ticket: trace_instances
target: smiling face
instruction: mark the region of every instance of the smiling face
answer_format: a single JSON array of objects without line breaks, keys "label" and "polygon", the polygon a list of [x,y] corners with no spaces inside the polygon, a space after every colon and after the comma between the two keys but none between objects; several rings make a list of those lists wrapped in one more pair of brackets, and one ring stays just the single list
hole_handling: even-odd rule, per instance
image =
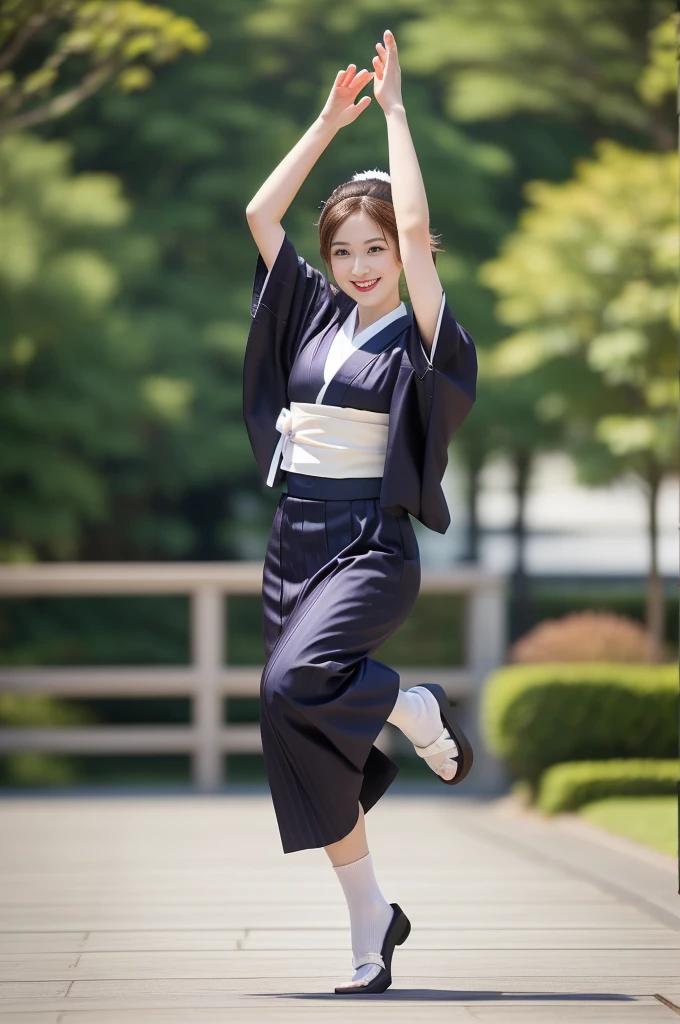
[{"label": "smiling face", "polygon": [[399,280],[402,267],[394,252],[394,244],[379,225],[363,211],[358,211],[345,218],[334,231],[330,250],[332,271],[337,285],[360,305],[381,309],[384,305],[386,313],[399,305]]}]

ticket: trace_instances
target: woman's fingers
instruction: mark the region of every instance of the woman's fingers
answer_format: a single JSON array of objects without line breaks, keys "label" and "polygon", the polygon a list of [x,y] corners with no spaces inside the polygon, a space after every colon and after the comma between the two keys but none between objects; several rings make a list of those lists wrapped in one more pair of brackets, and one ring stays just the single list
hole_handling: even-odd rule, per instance
[{"label": "woman's fingers", "polygon": [[383,78],[384,70],[384,65],[379,56],[373,58],[372,64],[375,70],[376,77],[381,80]]},{"label": "woman's fingers", "polygon": [[350,88],[357,92],[367,84],[373,76],[373,72],[363,69],[357,73],[355,64],[350,64],[340,82],[336,78],[336,84],[340,84],[341,88]]},{"label": "woman's fingers", "polygon": [[345,125],[356,119],[371,102],[371,96],[364,96],[356,102],[360,92],[375,76],[375,72],[363,68],[357,73],[355,64],[351,64],[337,72],[333,88],[327,104],[328,109],[338,120],[338,124]]},{"label": "woman's fingers", "polygon": [[[364,68],[357,73],[355,64],[350,64],[347,68],[338,72],[334,84],[334,88],[345,90],[349,90],[349,96],[353,105],[360,91],[374,78],[375,73]],[[368,105],[368,101],[359,108],[359,113]]]},{"label": "woman's fingers", "polygon": [[358,73],[350,84],[352,99],[355,99],[358,94],[373,77],[374,73],[363,68],[362,71]]},{"label": "woman's fingers", "polygon": [[347,87],[352,81],[354,77],[356,70],[356,64],[350,64],[347,68],[343,76],[341,83],[342,87]]},{"label": "woman's fingers", "polygon": [[353,103],[351,109],[352,117],[352,121],[355,121],[358,116],[364,112],[371,101],[371,96],[362,96],[357,103]]}]

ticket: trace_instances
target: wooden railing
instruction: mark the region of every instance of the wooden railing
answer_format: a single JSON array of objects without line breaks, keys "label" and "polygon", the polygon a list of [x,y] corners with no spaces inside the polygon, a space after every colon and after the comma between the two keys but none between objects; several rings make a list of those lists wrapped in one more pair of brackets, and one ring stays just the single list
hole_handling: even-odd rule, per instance
[{"label": "wooden railing", "polygon": [[[259,595],[263,570],[260,562],[227,563],[71,563],[0,567],[0,596],[13,597],[94,595],[189,594],[191,599],[191,663],[185,667],[13,667],[0,669],[0,690],[77,697],[157,697],[186,696],[192,699],[192,724],[185,726],[0,727],[0,753],[31,750],[76,753],[186,753],[192,756],[194,785],[202,791],[214,791],[222,786],[224,753],[250,753],[262,751],[258,724],[228,725],[223,723],[223,698],[259,696],[261,668],[229,665],[225,634],[225,599],[232,595]],[[466,600],[464,666],[399,670],[403,688],[431,680],[441,683],[449,696],[461,699],[467,727],[475,747],[475,788],[493,789],[498,779],[498,765],[483,754],[478,733],[478,694],[485,675],[503,661],[506,641],[504,576],[475,568],[462,567],[439,572],[422,570],[421,594],[465,594]],[[388,753],[393,743],[392,731],[385,727],[375,743]]]}]

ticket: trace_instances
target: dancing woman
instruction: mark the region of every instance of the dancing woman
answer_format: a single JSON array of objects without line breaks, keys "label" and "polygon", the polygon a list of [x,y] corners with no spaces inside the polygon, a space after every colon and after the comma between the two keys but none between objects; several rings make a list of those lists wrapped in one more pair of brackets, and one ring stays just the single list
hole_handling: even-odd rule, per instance
[{"label": "dancing woman", "polygon": [[[389,988],[393,948],[407,938],[411,925],[398,904],[388,904],[376,881],[366,838],[364,815],[380,798],[397,775],[397,766],[373,744],[387,720],[400,728],[444,784],[458,784],[470,769],[473,754],[441,687],[430,683],[401,691],[398,673],[369,656],[408,618],[420,588],[420,559],[410,514],[431,529],[444,534],[451,520],[441,486],[449,442],[474,403],[477,365],[473,340],[451,313],[438,278],[425,191],[402,100],[397,49],[393,34],[386,30],[370,72],[351,65],[339,72],[321,115],[268,178],[247,206],[247,219],[259,251],[244,368],[244,417],[258,468],[269,487],[285,483],[269,537],[263,572],[263,638],[267,660],[261,680],[260,721],[264,758],[284,853],[324,846],[341,884],[349,907],[354,976],[335,993],[369,994]],[[390,172],[363,172],[337,187],[325,203],[319,220],[320,252],[337,285],[298,256],[280,221],[319,156],[340,129],[355,120],[372,100],[357,95],[371,81],[387,123]],[[399,279],[404,272],[413,313],[399,299]]]}]

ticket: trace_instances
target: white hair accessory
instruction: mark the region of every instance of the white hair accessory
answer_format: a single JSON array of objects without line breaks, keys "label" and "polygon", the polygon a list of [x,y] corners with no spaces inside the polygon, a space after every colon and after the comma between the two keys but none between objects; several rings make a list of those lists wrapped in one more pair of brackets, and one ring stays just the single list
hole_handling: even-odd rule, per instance
[{"label": "white hair accessory", "polygon": [[387,182],[391,182],[390,175],[386,172],[376,169],[362,172],[354,173],[352,180],[355,181],[375,179],[379,179]]}]

